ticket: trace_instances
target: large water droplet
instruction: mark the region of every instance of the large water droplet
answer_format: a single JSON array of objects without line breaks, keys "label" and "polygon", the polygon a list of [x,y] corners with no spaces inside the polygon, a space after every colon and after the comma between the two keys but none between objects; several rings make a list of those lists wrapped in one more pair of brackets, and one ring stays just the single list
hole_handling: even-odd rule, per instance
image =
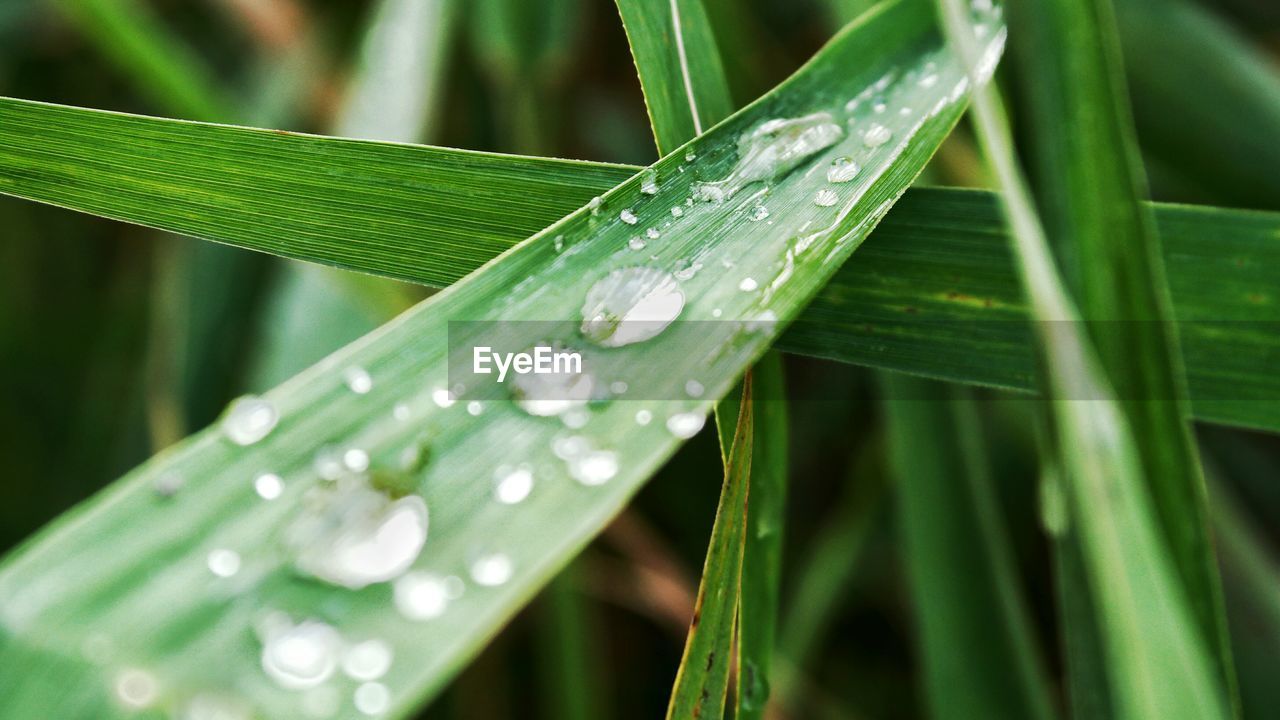
[{"label": "large water droplet", "polygon": [[472,580],[479,585],[489,587],[496,587],[504,584],[512,577],[514,570],[513,561],[504,553],[489,553],[475,559],[470,568]]},{"label": "large water droplet", "polygon": [[829,207],[835,205],[839,198],[834,191],[827,189],[822,189],[817,192],[814,199],[814,203],[821,207]]},{"label": "large water droplet", "polygon": [[516,504],[527,498],[532,489],[534,480],[532,471],[526,464],[517,467],[501,466],[495,473],[495,499],[504,504]]},{"label": "large water droplet", "polygon": [[266,500],[273,500],[279,497],[283,492],[284,486],[283,481],[279,475],[270,472],[259,474],[254,481],[255,492],[262,498]]},{"label": "large water droplet", "polygon": [[616,270],[595,283],[587,293],[582,310],[583,320],[580,330],[585,337],[604,347],[618,347],[647,340],[659,334],[678,317],[684,305],[684,296],[677,281],[668,273],[651,268],[633,267]]},{"label": "large water droplet", "polygon": [[423,499],[413,494],[393,501],[387,494],[371,487],[367,477],[350,475],[340,478],[331,486],[313,488],[304,499],[302,514],[286,530],[286,543],[295,553],[297,566],[300,571],[331,583],[354,589],[394,579],[406,570],[418,556],[426,540],[428,525],[428,509]]},{"label": "large water droplet", "polygon": [[278,423],[279,415],[274,406],[268,400],[254,396],[244,396],[233,401],[221,420],[221,427],[226,437],[236,444],[244,446],[252,445],[266,437]]},{"label": "large water droplet", "polygon": [[645,174],[642,180],[641,187],[641,193],[649,195],[655,195],[659,190],[656,180],[656,172],[649,170]]},{"label": "large water droplet", "polygon": [[685,439],[691,438],[701,430],[705,423],[705,415],[694,412],[687,412],[673,415],[669,417],[666,424],[669,431],[678,438]]},{"label": "large water droplet", "polygon": [[853,179],[860,171],[860,166],[849,157],[841,157],[835,159],[828,170],[826,177],[829,182],[836,183],[844,183]]},{"label": "large water droplet", "polygon": [[693,188],[695,195],[702,200],[716,202],[726,200],[747,184],[783,176],[817,153],[839,141],[844,132],[828,112],[820,112],[797,118],[768,120],[741,136],[738,141],[738,163],[726,178],[717,182],[700,183]]},{"label": "large water droplet", "polygon": [[261,660],[262,668],[277,684],[286,689],[297,690],[315,687],[323,683],[333,675],[337,667],[342,643],[340,635],[332,626],[319,621],[307,620],[295,625],[282,617],[275,625],[265,630]]},{"label": "large water droplet", "polygon": [[354,680],[365,681],[376,680],[386,674],[391,665],[393,657],[392,648],[385,642],[376,638],[351,645],[343,654],[341,665],[345,674]]},{"label": "large water droplet", "polygon": [[635,225],[638,221],[637,217],[631,210],[627,209],[620,212],[619,217],[623,222],[629,225]]}]

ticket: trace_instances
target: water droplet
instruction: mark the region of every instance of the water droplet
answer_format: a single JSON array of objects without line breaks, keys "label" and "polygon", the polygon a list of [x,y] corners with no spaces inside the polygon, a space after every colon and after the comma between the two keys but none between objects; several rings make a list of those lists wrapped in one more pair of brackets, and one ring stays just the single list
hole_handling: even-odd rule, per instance
[{"label": "water droplet", "polygon": [[756,204],[750,211],[748,215],[748,219],[754,222],[757,222],[768,218],[770,214],[768,208],[761,204]]},{"label": "water droplet", "polygon": [[349,389],[356,394],[367,394],[373,388],[373,381],[371,376],[364,368],[356,366],[347,369],[343,374],[344,381]]},{"label": "water droplet", "polygon": [[568,464],[569,472],[572,477],[583,485],[592,486],[602,485],[616,475],[618,470],[618,461],[615,453],[607,450],[588,450],[569,459]]},{"label": "water droplet", "polygon": [[453,405],[456,401],[455,396],[447,390],[439,387],[432,392],[432,400],[440,408],[447,408]]},{"label": "water droplet", "polygon": [[511,559],[503,553],[490,553],[479,557],[471,564],[470,573],[473,581],[479,585],[489,587],[496,587],[504,584],[512,577],[514,569]]},{"label": "water droplet", "polygon": [[656,172],[650,170],[643,177],[640,190],[643,194],[650,195],[656,195],[659,189],[656,180]]},{"label": "water droplet", "polygon": [[790,119],[771,119],[760,124],[740,137],[737,144],[739,161],[729,175],[721,181],[698,183],[693,188],[694,196],[704,201],[719,202],[730,198],[743,187],[753,182],[764,181],[783,176],[817,153],[838,142],[844,133],[829,113],[821,112]]},{"label": "water droplet", "polygon": [[752,292],[758,289],[758,283],[754,278],[746,277],[739,284],[739,290],[746,292]]},{"label": "water droplet", "polygon": [[167,472],[156,477],[153,481],[153,488],[156,493],[163,497],[171,497],[175,495],[181,490],[185,483],[183,476],[175,472]]},{"label": "water droplet", "polygon": [[[591,399],[595,384],[594,376],[582,371],[580,361],[576,366],[571,362],[551,364],[551,372],[513,375],[511,383],[511,392],[516,405],[528,414],[543,417],[557,416],[584,405]],[[555,342],[551,347],[553,353],[576,353],[571,349]]]},{"label": "water droplet", "polygon": [[627,209],[620,212],[619,217],[623,222],[629,225],[635,225],[638,221],[636,215],[631,210]]},{"label": "water droplet", "polygon": [[411,416],[411,411],[409,405],[403,402],[398,402],[393,407],[392,416],[399,421],[408,421]]},{"label": "water droplet", "polygon": [[827,189],[822,189],[817,192],[814,198],[814,203],[821,207],[829,207],[835,205],[839,198],[834,191]]},{"label": "water droplet", "polygon": [[695,380],[688,380],[685,385],[685,392],[691,397],[696,398],[700,397],[704,394],[705,390],[704,386],[699,382]]},{"label": "water droplet", "polygon": [[610,384],[610,392],[615,395],[621,395],[626,393],[629,388],[628,383],[620,380],[621,381],[615,381]]},{"label": "water droplet", "polygon": [[918,85],[923,88],[929,88],[934,86],[939,79],[937,74],[933,73],[929,73],[922,76],[918,82]]},{"label": "water droplet", "polygon": [[687,162],[693,162],[697,157],[693,151],[687,151],[684,156],[684,160]]},{"label": "water droplet", "polygon": [[232,550],[219,548],[211,551],[207,557],[207,567],[216,577],[227,578],[234,576],[239,570],[241,566],[241,559],[238,553]]},{"label": "water droplet", "polygon": [[881,102],[878,102],[873,105],[873,112],[877,114],[882,114],[886,111],[887,107],[885,103]]},{"label": "water droplet", "polygon": [[714,308],[712,311],[712,317],[718,318],[722,316],[723,312],[721,308]]},{"label": "water droplet", "polygon": [[648,425],[652,420],[652,412],[646,409],[636,411],[635,418],[636,423],[642,426]]},{"label": "water droplet", "polygon": [[670,274],[651,268],[633,267],[616,270],[595,283],[587,293],[582,310],[583,321],[579,329],[586,338],[604,347],[618,347],[650,339],[658,335],[677,318],[684,306],[684,296],[676,280]]},{"label": "water droplet", "polygon": [[526,499],[532,490],[533,482],[533,473],[527,465],[522,465],[518,467],[502,466],[498,468],[495,474],[495,497],[501,503],[511,505],[516,504]]},{"label": "water droplet", "polygon": [[705,423],[705,415],[694,412],[687,412],[673,415],[669,417],[666,424],[669,431],[678,438],[685,439],[691,438],[701,430]]},{"label": "water droplet", "polygon": [[561,420],[566,427],[573,429],[579,429],[586,426],[590,418],[590,414],[585,409],[579,408],[575,408],[564,413],[560,416]]},{"label": "water droplet", "polygon": [[126,668],[119,672],[115,680],[115,689],[117,698],[128,707],[138,709],[147,707],[154,703],[159,693],[159,685],[157,679],[149,672],[135,668]]},{"label": "water droplet", "polygon": [[482,414],[484,407],[480,401],[473,400],[467,403],[466,408],[469,415],[476,416]]},{"label": "water droplet", "polygon": [[679,205],[673,206],[670,210],[671,215],[678,218],[684,215],[684,211]]},{"label": "water droplet", "polygon": [[863,142],[866,147],[871,148],[881,146],[890,140],[892,136],[892,132],[885,126],[877,123],[872,123],[865,132],[863,136]]},{"label": "water droplet", "polygon": [[911,115],[912,111],[911,107],[904,107],[899,110],[900,115],[905,117]]},{"label": "water droplet", "polygon": [[684,281],[691,280],[702,267],[702,264],[698,262],[691,262],[682,260],[678,265],[674,273],[674,277],[679,280]]},{"label": "water droplet", "polygon": [[221,427],[225,436],[237,445],[246,446],[254,444],[266,437],[279,422],[279,413],[270,402],[262,398],[254,396],[244,396],[233,401],[221,420]]},{"label": "water droplet", "polygon": [[660,237],[660,233],[658,229],[654,228],[650,228],[646,230],[646,236],[650,239],[657,239]]},{"label": "water droplet", "polygon": [[422,621],[437,618],[444,613],[451,597],[446,580],[431,573],[414,571],[407,573],[395,581],[393,594],[395,605],[402,615],[411,620]]},{"label": "water droplet", "polygon": [[310,619],[294,625],[285,619],[282,627],[270,628],[263,640],[261,663],[265,673],[284,689],[297,690],[319,686],[331,677],[337,668],[342,641],[338,632],[328,624]]},{"label": "water droplet", "polygon": [[335,480],[342,476],[346,471],[341,454],[333,448],[323,448],[317,452],[313,462],[313,466],[316,472],[323,480]]},{"label": "water droplet", "polygon": [[558,253],[562,252],[564,247],[564,235],[556,235],[553,242],[554,251]]},{"label": "water droplet", "polygon": [[359,473],[366,471],[370,465],[370,458],[367,452],[359,448],[351,448],[342,453],[342,462],[346,469],[352,472]]},{"label": "water droplet", "polygon": [[341,665],[344,673],[350,678],[360,681],[371,681],[382,677],[390,668],[393,658],[392,648],[384,641],[376,639],[370,639],[350,646],[343,654]]},{"label": "water droplet", "polygon": [[590,446],[587,440],[580,436],[562,436],[553,440],[552,447],[554,453],[560,458],[567,461],[587,450]]},{"label": "water droplet", "polygon": [[603,202],[601,197],[595,196],[588,202],[587,207],[589,210],[591,215],[598,216]]},{"label": "water droplet", "polygon": [[645,249],[646,245],[645,241],[642,238],[634,237],[629,240],[628,244],[629,248],[635,251],[639,251]]},{"label": "water droplet", "polygon": [[773,325],[777,323],[777,314],[772,310],[765,310],[752,319],[747,321],[743,326],[747,331],[752,332],[771,329]]},{"label": "water droplet", "polygon": [[828,170],[826,177],[829,182],[836,183],[843,183],[852,180],[860,171],[860,166],[849,157],[841,157],[835,159]]},{"label": "water droplet", "polygon": [[390,692],[386,685],[376,682],[367,682],[362,684],[354,691],[353,702],[357,710],[365,715],[374,716],[385,713],[390,705]]},{"label": "water droplet", "polygon": [[359,589],[371,584],[389,581],[403,573],[418,556],[426,540],[428,527],[428,508],[420,496],[409,495],[393,501],[386,493],[373,488],[365,476],[345,476],[330,486],[314,487],[304,498],[302,512],[286,530],[285,543],[294,551],[296,566],[300,571],[325,581],[352,589]]}]

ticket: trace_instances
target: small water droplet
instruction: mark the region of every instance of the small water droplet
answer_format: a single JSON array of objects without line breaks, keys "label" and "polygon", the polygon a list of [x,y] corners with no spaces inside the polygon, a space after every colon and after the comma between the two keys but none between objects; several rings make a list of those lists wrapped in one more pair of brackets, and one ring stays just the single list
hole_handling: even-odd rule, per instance
[{"label": "small water droplet", "polygon": [[610,392],[614,395],[621,395],[626,393],[629,387],[627,382],[619,380],[610,384]]},{"label": "small water droplet", "polygon": [[411,416],[411,411],[409,405],[403,402],[398,402],[393,407],[392,415],[396,420],[404,422],[409,420]]},{"label": "small water droplet", "polygon": [[635,251],[640,251],[646,248],[646,242],[642,238],[634,237],[628,241],[628,247]]},{"label": "small water droplet", "polygon": [[842,157],[834,159],[828,171],[826,177],[829,182],[836,183],[844,183],[853,179],[860,171],[860,166],[849,157]]},{"label": "small water droplet", "polygon": [[117,698],[127,707],[138,709],[147,707],[154,703],[159,693],[159,684],[154,675],[147,671],[135,668],[126,668],[119,672],[115,680],[115,689]]},{"label": "small water droplet", "polygon": [[229,578],[238,573],[241,566],[241,558],[237,552],[227,549],[219,548],[211,551],[207,557],[207,567],[214,575],[223,578]]},{"label": "small water droplet", "polygon": [[890,140],[892,136],[892,132],[885,126],[877,123],[872,123],[865,132],[863,136],[863,142],[866,147],[871,148],[881,146]]},{"label": "small water droplet", "polygon": [[887,107],[885,103],[881,102],[878,102],[873,105],[873,112],[877,114],[882,114],[886,111]]},{"label": "small water droplet", "polygon": [[580,436],[562,436],[553,440],[552,447],[554,453],[560,458],[567,461],[585,451],[589,448],[589,444],[586,439]]},{"label": "small water droplet", "polygon": [[[584,405],[591,399],[596,380],[592,375],[582,370],[580,360],[575,368],[573,361],[559,362],[554,360],[550,372],[542,373],[516,374],[512,377],[511,392],[516,405],[527,413],[541,417],[557,416]],[[551,353],[578,353],[563,345],[556,343],[551,346]]]},{"label": "small water droplet", "polygon": [[453,405],[456,401],[455,396],[449,391],[443,388],[439,388],[432,391],[432,400],[440,408],[447,408]]},{"label": "small water droplet", "polygon": [[185,484],[185,480],[183,476],[175,472],[166,472],[156,477],[153,481],[153,488],[156,493],[162,497],[171,497],[177,494]]},{"label": "small water droplet", "polygon": [[937,74],[933,73],[929,73],[922,76],[918,82],[918,85],[923,88],[929,88],[935,85],[939,79]]},{"label": "small water droplet", "polygon": [[357,687],[353,696],[353,702],[357,710],[365,715],[374,716],[385,713],[390,705],[390,692],[386,685],[376,682],[366,682]]},{"label": "small water droplet", "polygon": [[279,420],[279,415],[273,404],[265,399],[254,396],[244,396],[233,401],[221,420],[221,427],[225,436],[237,445],[246,446],[254,444],[266,437],[275,427]]},{"label": "small water droplet", "polygon": [[371,639],[351,645],[343,654],[341,665],[344,673],[350,678],[360,681],[371,681],[382,677],[390,668],[393,658],[392,648],[384,641],[377,639]]},{"label": "small water droplet", "polygon": [[704,386],[699,382],[695,380],[688,380],[685,385],[685,392],[691,397],[696,398],[700,397],[704,394],[705,390]]},{"label": "small water droplet", "polygon": [[646,409],[636,411],[635,418],[636,423],[642,426],[648,425],[652,420],[652,412]]},{"label": "small water droplet", "polygon": [[693,162],[697,157],[693,151],[687,151],[684,156],[684,160],[687,162]]},{"label": "small water droplet", "polygon": [[587,207],[589,210],[591,215],[595,216],[599,215],[602,204],[602,198],[599,196],[595,196],[588,202]]},{"label": "small water droplet", "polygon": [[761,204],[756,204],[750,211],[748,215],[748,219],[754,222],[757,222],[768,218],[770,214],[768,208]]},{"label": "small water droplet", "polygon": [[666,424],[669,431],[679,439],[690,439],[701,430],[705,423],[705,415],[694,412],[677,413],[669,417]]},{"label": "small water droplet", "polygon": [[635,225],[638,221],[637,217],[630,209],[625,209],[620,212],[619,217],[623,222],[629,225]]},{"label": "small water droplet", "polygon": [[646,236],[650,239],[657,239],[660,237],[660,233],[658,229],[654,228],[650,228],[646,230]]},{"label": "small water droplet", "polygon": [[501,503],[511,505],[519,503],[528,497],[532,489],[534,480],[532,471],[526,464],[517,467],[503,466],[499,467],[495,473],[495,498]]},{"label": "small water droplet", "polygon": [[758,289],[758,283],[753,277],[745,277],[739,284],[739,290],[745,292],[752,292]]},{"label": "small water droplet", "polygon": [[561,420],[566,427],[573,429],[579,429],[585,427],[589,421],[590,417],[590,413],[586,410],[582,408],[574,408],[564,413],[560,416]]},{"label": "small water droplet", "polygon": [[266,674],[282,687],[291,690],[300,690],[319,686],[331,677],[337,668],[342,641],[338,632],[328,624],[314,620],[307,620],[295,625],[285,619],[281,627],[270,628],[263,640],[261,663]]},{"label": "small water droplet", "polygon": [[588,450],[569,459],[568,464],[569,472],[572,477],[583,485],[592,486],[602,485],[616,475],[618,470],[618,461],[615,453],[607,450]]},{"label": "small water droplet", "polygon": [[562,252],[564,248],[564,235],[556,235],[553,242],[554,251],[558,253]]},{"label": "small water droplet", "polygon": [[718,318],[722,316],[723,312],[721,308],[714,308],[712,311],[712,317]]},{"label": "small water droplet", "polygon": [[671,215],[678,218],[684,215],[684,211],[679,205],[673,206],[670,210]]},{"label": "small water droplet", "polygon": [[911,115],[912,111],[911,107],[902,107],[899,111],[900,115],[905,117]]},{"label": "small water droplet", "polygon": [[326,447],[318,451],[313,461],[313,466],[317,474],[324,480],[335,480],[342,476],[346,471],[341,454],[336,449]]},{"label": "small water droplet", "polygon": [[393,594],[395,605],[402,615],[411,620],[422,621],[433,619],[443,615],[451,598],[450,592],[445,579],[427,572],[414,571],[405,574],[395,581]]},{"label": "small water droplet", "polygon": [[389,581],[401,575],[419,555],[427,537],[428,509],[421,497],[411,494],[393,501],[386,493],[373,488],[365,476],[345,476],[330,486],[317,487],[306,493],[300,514],[286,530],[285,543],[294,552],[296,567],[302,572],[324,581],[352,589],[359,589],[371,584]]},{"label": "small water droplet", "polygon": [[658,335],[678,317],[684,306],[684,296],[674,276],[653,268],[633,267],[616,270],[596,282],[587,293],[582,310],[583,321],[579,329],[584,337],[604,347],[618,347],[650,339]]},{"label": "small water droplet", "polygon": [[349,389],[356,394],[366,394],[371,391],[373,384],[373,380],[370,374],[362,367],[355,366],[347,369],[343,374],[344,381]]},{"label": "small water droplet", "polygon": [[698,262],[691,262],[682,260],[678,265],[674,273],[674,277],[679,280],[684,281],[691,280],[703,266]]},{"label": "small water droplet", "polygon": [[643,194],[650,195],[656,195],[659,189],[656,180],[656,171],[650,170],[643,177],[640,190]]},{"label": "small water droplet", "polygon": [[466,408],[469,415],[476,416],[482,414],[484,407],[480,401],[473,400],[467,403]]},{"label": "small water droplet", "polygon": [[827,189],[822,189],[817,192],[814,198],[814,203],[821,207],[829,207],[835,205],[838,200],[838,196],[834,191]]},{"label": "small water droplet", "polygon": [[504,584],[512,577],[514,569],[511,559],[503,553],[491,553],[480,556],[471,564],[470,573],[473,581],[479,585],[487,587],[496,587]]},{"label": "small water droplet", "polygon": [[366,471],[370,465],[370,458],[367,452],[359,448],[349,448],[342,454],[342,462],[346,469],[352,472],[359,473]]}]

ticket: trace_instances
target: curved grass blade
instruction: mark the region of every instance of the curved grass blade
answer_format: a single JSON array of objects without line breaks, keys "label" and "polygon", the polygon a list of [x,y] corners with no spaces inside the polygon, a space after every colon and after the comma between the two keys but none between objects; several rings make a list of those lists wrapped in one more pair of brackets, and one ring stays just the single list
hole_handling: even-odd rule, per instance
[{"label": "curved grass blade", "polygon": [[[1230,712],[1205,642],[1194,628],[1191,607],[1163,542],[1154,508],[1144,490],[1141,461],[1129,425],[1086,338],[1079,329],[1077,313],[1063,286],[1049,253],[1048,244],[1014,157],[1000,98],[992,88],[978,88],[973,99],[979,138],[1001,184],[1019,266],[1038,328],[1048,392],[1070,521],[1081,539],[1083,566],[1088,576],[1109,669],[1113,708],[1121,718],[1228,718]],[[939,0],[949,39],[972,69],[982,66],[967,6],[957,0]]]},{"label": "curved grass blade", "polygon": [[[356,141],[154,119],[0,98],[0,192],[237,246],[440,287],[452,283],[528,235],[638,172],[640,168]],[[855,262],[843,266],[778,343],[781,350],[960,382],[1027,391],[1035,389],[1026,310],[995,196],[977,190],[911,189],[888,215]],[[1175,314],[1183,324],[1183,349],[1194,416],[1204,421],[1280,432],[1280,376],[1264,370],[1277,362],[1275,286],[1280,285],[1280,214],[1155,204],[1154,209],[1163,244]]]},{"label": "curved grass blade", "polygon": [[[337,692],[336,717],[354,717],[355,693],[384,700],[383,714],[402,718],[438,690],[510,616],[612,517],[776,336],[778,327],[760,317],[769,312],[785,323],[850,255],[955,122],[963,99],[961,70],[931,31],[931,13],[911,3],[896,3],[842,32],[791,80],[693,143],[701,162],[680,172],[681,159],[670,157],[655,166],[661,190],[648,197],[637,176],[610,192],[596,213],[584,207],[477,272],[264,396],[280,419],[260,441],[246,440],[241,412],[156,458],[40,533],[0,565],[0,662],[57,663],[57,680],[33,667],[19,696],[9,674],[0,679],[0,711],[30,715],[14,698],[41,697],[40,713],[61,718],[107,718],[181,711],[194,702],[247,703],[257,715],[289,717],[314,695],[296,689],[307,684]],[[450,321],[546,321],[566,321],[513,338],[530,344],[559,340],[581,350],[604,388],[623,378],[634,389],[699,379],[702,398],[600,402],[586,407],[586,425],[530,416],[506,398],[469,395],[450,403],[446,368]],[[900,79],[883,88],[891,100],[927,110],[916,117],[895,116],[892,142],[872,147],[850,133],[804,158],[806,167],[826,168],[834,158],[856,153],[864,169],[836,208],[813,206],[814,183],[802,168],[746,187],[743,198],[687,205],[694,180],[717,181],[739,164],[737,139],[766,121],[828,111],[845,121],[844,103],[891,69],[936,62],[939,79],[928,88]],[[587,292],[608,274],[638,264],[673,275],[680,270],[684,320],[752,320],[676,324],[636,347],[596,347],[577,330]],[[414,532],[396,536],[397,557],[417,559],[397,605],[391,571],[357,576],[334,546],[348,534],[326,535],[328,510],[347,506],[330,493],[416,494],[429,509],[429,536],[418,558]],[[329,662],[339,647],[374,640],[387,644],[394,661],[377,680],[346,679]],[[299,638],[321,658],[319,678],[279,672],[276,642]],[[501,465],[527,463],[535,485],[523,496],[494,492]],[[640,256],[628,246],[636,231],[621,211],[634,213],[639,227],[662,227],[662,238]],[[768,201],[772,226],[749,219],[744,203]],[[464,325],[452,343],[463,348],[482,338]],[[849,73],[853,54],[883,58]],[[735,263],[731,275],[700,271],[724,260]],[[258,489],[256,477],[264,471],[278,477]],[[679,201],[686,211],[676,222],[669,210]],[[636,410],[648,410],[652,423],[637,423]],[[867,123],[866,115],[852,114],[855,131]]]},{"label": "curved grass blade", "polygon": [[980,418],[972,397],[962,390],[931,381],[884,373],[889,438],[895,471],[906,568],[911,585],[930,716],[938,720],[973,718],[1021,718],[1047,720],[1056,717],[1046,671],[1040,659],[1025,600],[1021,594],[1005,528],[998,509],[985,450],[982,446]]},{"label": "curved grass blade", "polygon": [[667,720],[684,720],[690,718],[723,718],[729,680],[736,623],[738,619],[738,597],[741,580],[753,446],[753,422],[752,381],[749,373],[742,385],[742,400],[725,471],[724,489],[721,493],[689,632],[667,711]]},{"label": "curved grass blade", "polygon": [[1211,545],[1203,474],[1187,423],[1185,381],[1158,238],[1151,215],[1139,201],[1146,185],[1137,157],[1110,0],[1036,0],[1015,17],[1031,106],[1033,146],[1043,172],[1036,187],[1044,216],[1083,319],[1103,321],[1086,326],[1108,381],[1120,397],[1122,410],[1132,430],[1147,487],[1152,496],[1167,547],[1174,560],[1201,632],[1213,652],[1221,680],[1233,699],[1235,685],[1219,579]]}]

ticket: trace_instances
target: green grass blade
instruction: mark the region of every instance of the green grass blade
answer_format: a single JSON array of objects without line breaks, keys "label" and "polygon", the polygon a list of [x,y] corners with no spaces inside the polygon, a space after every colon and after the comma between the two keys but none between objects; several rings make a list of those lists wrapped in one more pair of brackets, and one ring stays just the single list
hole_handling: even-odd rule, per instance
[{"label": "green grass blade", "polygon": [[1150,212],[1139,201],[1146,188],[1137,156],[1110,0],[1037,0],[1014,18],[1032,109],[1033,146],[1041,171],[1037,194],[1082,317],[1105,322],[1088,327],[1109,383],[1117,392],[1132,432],[1160,524],[1203,636],[1213,650],[1222,684],[1230,690],[1235,686],[1219,580],[1212,549],[1200,461],[1188,427],[1184,376],[1158,239]]},{"label": "green grass blade", "polygon": [[[440,287],[453,282],[519,241],[637,172],[639,168],[365,142],[185,123],[0,98],[0,192],[228,244]],[[914,189],[891,211],[854,262],[842,267],[779,344],[783,350],[953,381],[1032,391],[1034,366],[1024,322],[1027,314],[995,196],[977,191]],[[1280,282],[1279,214],[1156,204],[1175,314],[1183,324],[1183,351],[1195,418],[1211,422],[1280,431],[1279,378],[1263,369],[1275,362],[1276,342],[1266,323],[1279,321],[1273,291]]]},{"label": "green grass blade", "polygon": [[[1002,187],[1019,266],[1037,325],[1045,373],[1070,520],[1081,538],[1082,556],[1099,621],[1115,709],[1120,718],[1229,718],[1228,702],[1215,673],[1213,657],[1193,624],[1194,616],[1172,560],[1164,546],[1154,507],[1145,492],[1140,458],[1127,421],[1102,372],[1100,364],[1079,327],[1077,313],[1053,265],[1045,235],[1017,166],[999,96],[990,87],[975,90],[974,105],[979,139]],[[941,0],[949,38],[975,69],[982,63],[966,5],[956,0]]]},{"label": "green grass blade", "polygon": [[635,60],[651,122],[660,153],[664,155],[710,128],[734,110],[711,26],[701,0],[619,0],[618,6]]},{"label": "green grass blade", "polygon": [[728,461],[725,465],[724,489],[720,497],[689,632],[667,711],[667,720],[683,720],[687,718],[722,718],[725,713],[725,703],[733,660],[732,650],[738,613],[738,593],[741,581],[753,447],[752,375],[748,374],[742,386],[742,400]]},{"label": "green grass blade", "polygon": [[930,716],[939,720],[973,718],[1019,718],[1047,720],[1056,716],[1045,668],[1037,653],[1037,644],[1017,575],[981,437],[981,423],[974,401],[962,389],[896,374],[884,374],[889,437],[895,471],[906,568],[911,585]]},{"label": "green grass blade", "polygon": [[[23,698],[42,697],[38,712],[61,718],[112,718],[135,714],[115,697],[137,703],[138,669],[154,677],[158,693],[143,698],[161,712],[176,712],[195,695],[232,695],[268,718],[297,715],[301,697],[263,675],[256,631],[281,631],[254,608],[277,608],[297,622],[310,618],[330,624],[346,641],[383,640],[396,658],[381,680],[390,695],[385,715],[402,718],[442,687],[494,632],[606,524],[778,335],[776,324],[682,323],[634,348],[592,348],[577,330],[585,295],[609,272],[641,263],[673,273],[694,260],[709,268],[732,262],[733,273],[698,272],[679,282],[685,301],[681,319],[759,319],[768,310],[782,323],[792,319],[851,253],[912,179],[960,114],[960,66],[941,46],[928,11],[910,3],[896,3],[844,31],[789,81],[694,142],[698,162],[681,172],[682,157],[670,157],[655,165],[660,191],[650,197],[637,176],[608,193],[596,215],[585,207],[264,397],[279,411],[280,423],[261,441],[241,447],[216,426],[157,457],[52,525],[5,559],[0,572],[0,663],[25,662]],[[327,447],[339,448],[355,482],[367,456],[378,480],[421,495],[430,511],[430,534],[415,570],[470,579],[440,618],[418,622],[401,617],[386,581],[355,590],[298,576],[299,552],[324,551],[335,537],[291,545],[281,536],[331,505],[314,456]],[[558,339],[582,351],[603,379],[683,394],[687,379],[697,378],[706,390],[699,399],[604,402],[587,408],[587,425],[571,433],[555,418],[530,417],[505,398],[442,403],[451,320],[568,320],[551,338],[540,328],[516,339],[531,344]],[[807,158],[809,167],[826,168],[836,157],[856,153],[864,168],[840,208],[814,208],[814,183],[801,169],[772,179],[767,187],[771,226],[747,218],[749,197],[685,205],[693,181],[723,179],[738,162],[738,138],[767,120],[829,109],[844,119],[844,103],[894,67],[934,61],[940,79],[930,87],[892,81],[884,91],[915,108],[939,108],[933,116],[894,120],[894,142],[870,149],[853,134]],[[531,493],[515,507],[493,499],[497,464],[528,462],[537,479]],[[637,229],[619,217],[624,209],[636,214],[639,228],[664,228],[642,256],[628,246]],[[208,557],[216,549],[240,553],[240,569],[229,578],[209,572]],[[254,476],[266,470],[284,479],[283,496],[266,502],[254,492]],[[6,673],[0,680],[0,711],[22,717],[31,708],[8,705],[17,696]],[[83,643],[99,631],[108,637],[102,666],[81,655]],[[354,683],[332,677],[344,717],[353,717]],[[528,198],[496,196],[495,220],[518,214]],[[57,661],[57,684],[41,684],[32,657]],[[337,183],[325,199],[344,210],[358,205]],[[792,268],[784,261],[795,237],[812,238]],[[765,288],[782,276],[770,296],[740,289],[749,276]],[[415,193],[410,208],[426,213],[433,196]],[[565,445],[570,433],[595,447],[585,458],[578,440]],[[849,63],[869,55],[882,59],[877,65]],[[678,201],[686,210],[675,222],[669,210]],[[637,423],[640,408],[652,412],[652,423]],[[478,339],[465,329],[455,344]],[[384,196],[405,189],[388,182]]]}]

